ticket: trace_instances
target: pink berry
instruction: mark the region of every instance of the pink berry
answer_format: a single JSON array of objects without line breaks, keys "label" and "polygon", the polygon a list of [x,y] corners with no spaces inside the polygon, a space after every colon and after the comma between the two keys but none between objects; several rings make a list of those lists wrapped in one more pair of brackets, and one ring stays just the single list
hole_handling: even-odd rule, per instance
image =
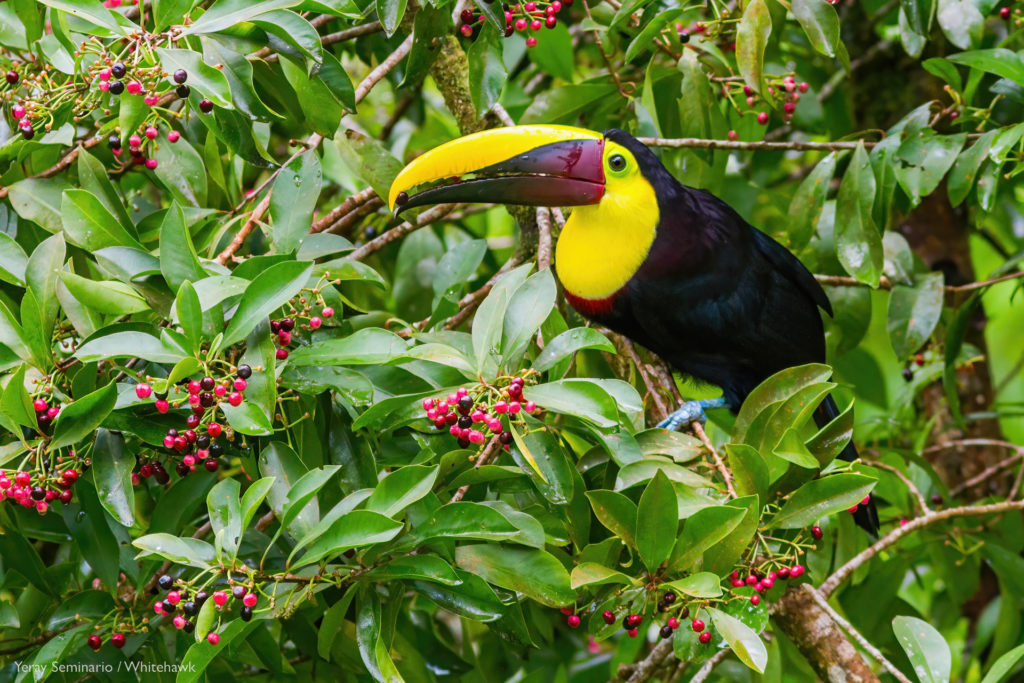
[{"label": "pink berry", "polygon": [[109,81],[111,77],[111,73],[110,69],[104,68],[99,73],[99,77],[101,81]]},{"label": "pink berry", "polygon": [[484,413],[480,410],[474,410],[470,416],[473,422],[480,422],[485,421],[486,417]]},{"label": "pink berry", "polygon": [[226,604],[228,598],[226,593],[223,591],[215,591],[212,596],[214,603],[216,606],[220,607]]},{"label": "pink berry", "polygon": [[428,398],[424,398],[422,404],[422,408],[423,406],[424,411],[430,411],[434,406],[434,399]]},{"label": "pink berry", "polygon": [[234,389],[240,392],[245,390],[247,387],[247,383],[245,379],[240,378],[236,378],[233,383]]},{"label": "pink berry", "polygon": [[521,408],[521,404],[517,401],[511,401],[508,405],[508,414],[515,414],[519,413]]},{"label": "pink berry", "polygon": [[180,134],[177,130],[173,130],[168,133],[167,138],[168,142],[172,143],[176,143],[180,138]]},{"label": "pink berry", "polygon": [[145,165],[147,169],[151,170],[155,170],[158,165],[158,160],[151,158],[146,160]]},{"label": "pink berry", "polygon": [[515,25],[516,30],[521,31],[525,30],[528,24],[525,19],[520,18],[516,20]]},{"label": "pink berry", "polygon": [[691,627],[694,632],[700,632],[704,630],[706,624],[702,620],[698,619],[694,619],[691,623]]},{"label": "pink berry", "polygon": [[506,413],[508,410],[508,404],[504,401],[499,401],[494,404],[493,409],[495,413],[502,414]]},{"label": "pink berry", "polygon": [[334,313],[334,309],[331,307],[324,307],[321,312],[322,318],[328,318],[332,317]]},{"label": "pink berry", "polygon": [[472,36],[473,30],[472,26],[468,24],[464,24],[460,26],[460,32],[466,37]]},{"label": "pink berry", "polygon": [[769,117],[767,112],[760,112],[757,116],[757,122],[761,125],[765,125],[768,123]]},{"label": "pink berry", "polygon": [[142,93],[142,85],[137,81],[130,81],[127,85],[127,90],[130,94],[134,94],[136,95]]},{"label": "pink berry", "polygon": [[239,392],[235,391],[230,394],[228,398],[229,404],[236,407],[240,405],[243,401],[243,395]]},{"label": "pink berry", "polygon": [[579,627],[581,619],[578,615],[573,614],[567,617],[567,623],[570,628],[575,629]]},{"label": "pink berry", "polygon": [[535,402],[531,401],[527,401],[522,405],[523,409],[528,413],[532,413],[536,410],[536,406]]},{"label": "pink berry", "polygon": [[200,393],[201,389],[201,385],[199,381],[193,380],[187,384],[187,389],[189,393],[194,395]]},{"label": "pink berry", "polygon": [[157,601],[154,605],[154,611],[158,614],[162,614],[163,610],[163,602],[161,601]]},{"label": "pink berry", "polygon": [[793,114],[796,108],[796,104],[792,102],[786,102],[783,106],[784,114]]},{"label": "pink berry", "polygon": [[176,628],[181,629],[185,626],[186,620],[182,615],[178,615],[173,618],[173,623]]},{"label": "pink berry", "polygon": [[484,442],[485,438],[483,433],[477,430],[469,430],[468,436],[469,442],[476,444],[480,444]]},{"label": "pink berry", "polygon": [[677,618],[672,617],[668,620],[667,624],[670,628],[674,629],[678,628],[680,624]]},{"label": "pink berry", "polygon": [[207,636],[207,640],[210,644],[215,646],[219,644],[220,640],[219,634],[215,632],[210,632]]},{"label": "pink berry", "polygon": [[144,102],[146,105],[151,107],[156,105],[158,102],[158,98],[154,95],[148,95],[144,97]]},{"label": "pink berry", "polygon": [[311,329],[318,329],[322,324],[322,318],[314,316],[309,321],[309,325]]},{"label": "pink berry", "polygon": [[249,592],[244,595],[242,602],[243,601],[244,606],[253,607],[258,603],[258,597],[255,593]]},{"label": "pink berry", "polygon": [[38,398],[33,401],[33,407],[36,412],[39,413],[45,412],[47,410],[48,406],[47,402],[42,398]]},{"label": "pink berry", "polygon": [[537,43],[537,39],[534,37],[530,37],[526,39],[526,44],[528,48],[536,47]]},{"label": "pink berry", "polygon": [[149,126],[145,129],[144,134],[148,139],[153,140],[158,136],[158,129],[152,126]]},{"label": "pink berry", "polygon": [[136,394],[138,398],[143,399],[148,398],[152,392],[152,388],[149,384],[145,383],[138,383],[135,388]]},{"label": "pink berry", "polygon": [[284,360],[288,358],[289,354],[288,350],[283,348],[278,348],[275,353],[275,357],[279,360]]},{"label": "pink berry", "polygon": [[180,594],[176,591],[172,591],[168,593],[166,600],[169,604],[176,605],[179,603],[181,598]]},{"label": "pink berry", "polygon": [[101,81],[98,86],[101,92],[108,92],[109,90],[109,82],[105,81]]}]

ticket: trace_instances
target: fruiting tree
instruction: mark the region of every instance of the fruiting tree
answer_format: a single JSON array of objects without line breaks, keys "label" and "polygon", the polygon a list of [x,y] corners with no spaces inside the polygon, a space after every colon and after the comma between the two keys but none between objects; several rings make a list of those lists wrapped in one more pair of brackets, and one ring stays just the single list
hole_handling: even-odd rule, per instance
[{"label": "fruiting tree", "polygon": [[[0,265],[0,663],[5,680],[151,679],[154,665],[180,665],[176,679],[481,681],[1006,680],[1022,666],[1022,360],[1020,164],[1024,134],[1024,81],[1019,8],[989,0],[752,0],[691,5],[647,0],[419,1],[395,0],[6,0],[0,9]],[[735,417],[720,411],[683,433],[651,428],[681,401],[718,391],[675,376],[644,349],[587,322],[564,303],[551,258],[563,211],[447,204],[394,219],[382,201],[404,161],[457,135],[518,122],[626,129],[646,141],[683,183],[712,191],[799,256],[825,286],[837,314],[826,322],[830,364],[789,368],[761,384]],[[821,431],[811,427],[809,410],[830,391],[846,409]],[[872,497],[883,521],[877,540],[855,526],[850,512]],[[834,458],[852,435],[863,458],[852,464]]]}]

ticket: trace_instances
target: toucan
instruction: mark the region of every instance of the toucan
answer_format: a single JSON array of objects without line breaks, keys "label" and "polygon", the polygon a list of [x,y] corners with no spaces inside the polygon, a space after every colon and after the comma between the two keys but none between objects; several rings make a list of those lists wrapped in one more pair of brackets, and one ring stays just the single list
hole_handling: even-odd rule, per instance
[{"label": "toucan", "polygon": [[[389,204],[397,214],[410,208],[439,203],[488,202],[517,205],[574,207],[556,242],[554,266],[569,304],[582,315],[621,334],[661,356],[679,372],[722,388],[721,398],[687,402],[659,425],[672,430],[704,417],[704,409],[727,408],[736,413],[747,395],[766,378],[788,367],[825,361],[825,336],[819,308],[832,315],[831,305],[821,286],[803,264],[781,244],[749,224],[725,202],[705,190],[684,186],[670,174],[652,151],[628,133],[614,128],[600,133],[570,126],[522,125],[483,131],[447,142],[417,157],[398,174],[390,189]],[[859,526],[877,534],[878,520],[873,500],[853,513]],[[840,414],[833,398],[827,395],[813,415],[821,427]],[[838,457],[852,461],[858,454],[851,440]],[[415,187],[432,184],[412,195]]]}]

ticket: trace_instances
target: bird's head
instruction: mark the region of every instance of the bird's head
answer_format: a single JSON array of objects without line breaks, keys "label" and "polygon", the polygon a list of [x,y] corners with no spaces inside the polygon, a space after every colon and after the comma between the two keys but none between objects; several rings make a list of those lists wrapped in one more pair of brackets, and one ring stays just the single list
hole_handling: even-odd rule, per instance
[{"label": "bird's head", "polygon": [[625,205],[632,200],[650,197],[651,179],[644,176],[663,169],[652,152],[626,133],[614,129],[601,133],[579,128],[550,125],[524,125],[483,131],[450,141],[419,156],[400,172],[390,188],[389,205],[397,214],[409,208],[438,203],[487,202],[532,206],[580,206],[613,203]]}]

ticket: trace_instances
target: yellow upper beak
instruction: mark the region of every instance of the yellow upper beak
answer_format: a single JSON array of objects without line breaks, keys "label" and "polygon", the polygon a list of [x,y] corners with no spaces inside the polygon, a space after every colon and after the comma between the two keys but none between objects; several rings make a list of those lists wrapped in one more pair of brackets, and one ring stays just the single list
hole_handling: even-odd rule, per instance
[{"label": "yellow upper beak", "polygon": [[388,199],[389,207],[394,209],[399,195],[419,185],[447,178],[461,176],[505,161],[547,144],[577,140],[582,141],[602,141],[604,136],[589,130],[565,126],[547,125],[524,125],[483,131],[447,142],[417,157],[400,172],[391,186]]}]

